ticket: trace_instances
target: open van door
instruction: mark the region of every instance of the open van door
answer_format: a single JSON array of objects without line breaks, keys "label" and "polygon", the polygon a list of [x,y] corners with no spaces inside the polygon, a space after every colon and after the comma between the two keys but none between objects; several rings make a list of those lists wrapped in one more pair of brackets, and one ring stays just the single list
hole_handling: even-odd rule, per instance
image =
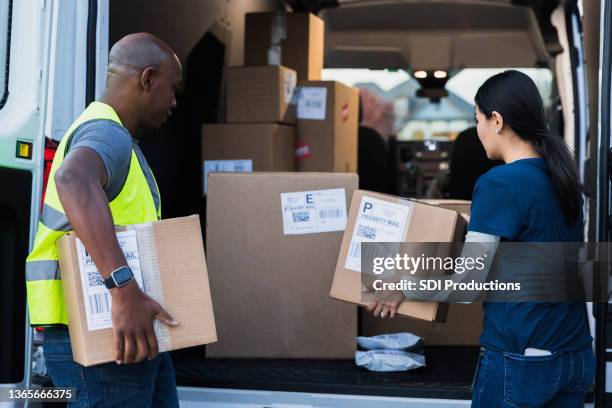
[{"label": "open van door", "polygon": [[37,0],[0,0],[0,124],[0,230],[0,334],[0,388],[26,388],[30,383],[31,330],[28,325],[26,305],[25,276],[25,260],[33,238],[39,211],[40,185],[42,172],[43,132],[47,76],[46,71],[48,57],[50,18],[48,2]]},{"label": "open van door", "polygon": [[[87,103],[100,95],[104,85],[108,48],[108,0],[92,0],[72,2],[57,0],[0,0],[0,124],[0,221],[0,272],[2,279],[0,286],[0,356],[0,388],[22,388],[31,386],[33,376],[31,363],[33,336],[27,317],[25,282],[25,259],[33,243],[40,211],[43,186],[45,147],[54,140],[59,141],[74,119],[84,108]],[[43,359],[37,359],[35,374],[45,374]]]},{"label": "open van door", "polygon": [[[601,4],[600,43],[600,62],[599,77],[600,91],[599,95],[598,170],[597,213],[597,240],[601,242],[609,242],[612,238],[612,208],[610,201],[612,194],[611,188],[612,164],[611,148],[612,144],[611,122],[612,88],[612,0],[604,0]],[[606,393],[612,393],[612,336],[608,335],[608,323],[612,318],[610,312],[609,302],[596,302],[594,306],[594,314],[596,321],[596,346],[597,368],[595,391],[595,407],[606,407]],[[599,270],[599,277],[594,284],[600,286],[600,292],[609,296],[609,275],[611,270]]]}]

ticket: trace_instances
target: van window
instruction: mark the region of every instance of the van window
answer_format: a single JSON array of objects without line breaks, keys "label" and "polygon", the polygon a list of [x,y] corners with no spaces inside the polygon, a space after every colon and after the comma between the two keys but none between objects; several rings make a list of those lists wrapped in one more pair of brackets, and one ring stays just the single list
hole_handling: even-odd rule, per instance
[{"label": "van window", "polygon": [[11,16],[12,0],[0,0],[0,109],[3,107],[8,96],[8,84],[9,64],[10,42]]},{"label": "van window", "polygon": [[[361,89],[362,99],[364,125],[375,128],[380,132],[396,136],[399,141],[418,141],[427,140],[452,141],[462,131],[474,125],[474,97],[477,90],[488,77],[507,69],[475,69],[469,68],[453,74],[445,86],[449,96],[436,101],[424,98],[417,97],[416,93],[420,87],[418,81],[405,71],[401,70],[335,69],[324,69],[323,80],[336,80]],[[545,68],[518,69],[530,76],[538,86],[547,112],[554,112],[556,97],[552,72]]]}]

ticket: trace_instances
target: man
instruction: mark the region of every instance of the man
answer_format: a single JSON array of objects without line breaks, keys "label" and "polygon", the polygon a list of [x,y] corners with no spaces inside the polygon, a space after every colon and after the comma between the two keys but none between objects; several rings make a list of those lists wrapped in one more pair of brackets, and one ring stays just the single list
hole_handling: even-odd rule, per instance
[{"label": "man", "polygon": [[449,194],[449,198],[471,200],[474,188],[479,177],[494,167],[503,164],[503,161],[496,161],[488,159],[484,148],[477,135],[476,127],[474,126],[461,131],[454,141],[450,164],[448,184]]},{"label": "man", "polygon": [[[110,52],[106,88],[102,100],[91,103],[62,138],[52,165],[41,217],[33,249],[27,260],[26,271],[30,321],[33,326],[45,326],[44,353],[48,371],[56,387],[76,387],[76,406],[179,406],[172,364],[168,353],[158,353],[157,341],[153,328],[153,320],[157,319],[170,326],[178,325],[159,304],[141,291],[132,276],[115,235],[115,226],[157,221],[160,217],[160,196],[152,173],[142,153],[132,138],[139,128],[160,128],[176,106],[175,92],[181,80],[181,65],[171,48],[153,35],[140,33],[126,36],[113,46]],[[112,318],[115,337],[116,362],[86,368],[73,362],[67,326],[68,321],[57,261],[56,241],[70,230],[75,231],[87,249],[112,297]]]},{"label": "man", "polygon": [[[358,145],[358,162],[359,186],[361,189],[383,193],[390,193],[390,187],[388,177],[389,170],[388,155],[388,149],[384,139],[378,131],[364,124],[364,90],[360,90],[359,110]],[[368,98],[378,98],[374,95]]]}]

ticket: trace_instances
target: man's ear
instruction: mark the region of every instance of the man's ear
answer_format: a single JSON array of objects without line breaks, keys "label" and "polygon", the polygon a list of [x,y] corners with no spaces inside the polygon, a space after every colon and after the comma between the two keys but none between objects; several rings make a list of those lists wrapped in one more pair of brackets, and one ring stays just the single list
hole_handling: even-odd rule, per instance
[{"label": "man's ear", "polygon": [[492,111],[492,118],[494,119],[495,123],[495,128],[497,133],[501,133],[503,130],[504,125],[504,121],[502,115],[496,111]]},{"label": "man's ear", "polygon": [[140,84],[144,90],[148,92],[149,91],[151,90],[152,86],[153,79],[156,73],[156,69],[152,67],[146,67],[141,74],[140,79]]}]

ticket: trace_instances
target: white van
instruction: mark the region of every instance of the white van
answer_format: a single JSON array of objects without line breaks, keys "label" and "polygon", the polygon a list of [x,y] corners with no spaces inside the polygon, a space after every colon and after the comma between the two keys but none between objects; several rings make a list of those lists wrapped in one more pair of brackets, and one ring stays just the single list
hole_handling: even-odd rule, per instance
[{"label": "white van", "polygon": [[[45,146],[51,148],[88,103],[99,97],[104,86],[109,46],[130,32],[147,31],[159,36],[175,49],[184,66],[185,88],[178,97],[179,108],[165,128],[147,135],[143,147],[165,196],[165,217],[178,216],[202,211],[199,148],[201,123],[218,121],[222,97],[222,67],[242,64],[245,12],[291,10],[316,12],[326,23],[325,67],[331,69],[406,70],[444,71],[451,77],[464,70],[488,68],[538,68],[550,71],[559,129],[576,154],[587,199],[589,241],[609,241],[612,230],[610,192],[612,65],[612,1],[480,0],[129,0],[0,0],[0,277],[0,388],[24,388],[36,384],[49,384],[40,355],[40,334],[29,327],[26,306],[24,264],[35,234],[41,202],[45,164]],[[428,347],[428,369],[398,374],[370,373],[357,368],[352,361],[206,360],[204,347],[174,353],[181,406],[234,407],[466,407],[470,405],[471,387],[478,350],[477,346]],[[607,303],[588,305],[598,362],[596,387],[589,395],[589,405],[601,408],[612,403],[612,333],[607,334],[607,322],[612,319]]]}]

